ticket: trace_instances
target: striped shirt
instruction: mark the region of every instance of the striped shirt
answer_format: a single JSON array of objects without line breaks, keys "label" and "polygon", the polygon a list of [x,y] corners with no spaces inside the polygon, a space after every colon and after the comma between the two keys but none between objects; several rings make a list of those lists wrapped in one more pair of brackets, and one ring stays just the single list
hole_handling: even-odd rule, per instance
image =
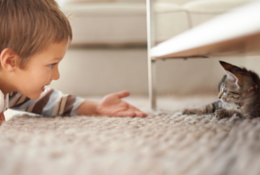
[{"label": "striped shirt", "polygon": [[77,109],[85,100],[82,98],[67,94],[63,94],[62,92],[49,88],[46,88],[45,90],[40,96],[37,100],[33,100],[18,92],[13,92],[9,94],[9,108],[12,109],[16,110],[29,112],[39,114],[45,116],[65,116],[76,115],[76,111]]}]

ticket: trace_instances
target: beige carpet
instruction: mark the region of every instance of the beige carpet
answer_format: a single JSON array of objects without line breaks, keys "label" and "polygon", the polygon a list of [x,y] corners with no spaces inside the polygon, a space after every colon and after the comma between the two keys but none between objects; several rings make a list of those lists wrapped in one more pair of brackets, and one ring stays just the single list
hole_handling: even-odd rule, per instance
[{"label": "beige carpet", "polygon": [[[192,175],[223,175],[227,174],[238,175],[260,175],[260,118],[249,120],[241,120],[236,118],[217,120],[213,115],[191,116],[183,116],[178,111],[171,114],[151,114],[146,118],[136,118],[128,117],[124,118],[83,116],[47,118],[29,116],[25,115],[21,116],[17,115],[6,122],[0,127],[0,175],[6,175],[87,175]],[[159,102],[162,108],[168,107],[168,111],[172,110],[175,111],[183,107],[200,106],[214,99],[202,97],[201,98],[179,99],[164,99]],[[137,98],[127,100],[143,110],[147,110],[147,99]]]}]

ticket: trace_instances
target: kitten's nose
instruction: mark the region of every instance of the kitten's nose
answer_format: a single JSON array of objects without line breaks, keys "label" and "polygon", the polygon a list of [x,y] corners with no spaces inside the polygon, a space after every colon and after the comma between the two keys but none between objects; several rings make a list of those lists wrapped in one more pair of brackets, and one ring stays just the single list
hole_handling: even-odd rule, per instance
[{"label": "kitten's nose", "polygon": [[218,95],[218,97],[220,100],[223,94],[223,92],[220,92]]}]

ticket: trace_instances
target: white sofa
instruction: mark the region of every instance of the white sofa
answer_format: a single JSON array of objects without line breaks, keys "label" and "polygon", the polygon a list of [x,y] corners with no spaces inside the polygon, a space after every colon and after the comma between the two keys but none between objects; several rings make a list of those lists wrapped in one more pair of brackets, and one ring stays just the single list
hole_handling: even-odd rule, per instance
[{"label": "white sofa", "polygon": [[[122,46],[126,45],[131,46],[146,45],[146,0],[58,0],[62,9],[65,13],[71,15],[70,20],[73,30],[74,37],[73,40],[72,45],[104,46],[104,45],[117,46]],[[192,26],[195,26],[215,16],[252,0],[155,0],[156,24],[156,41],[159,42],[174,36],[188,29]]]}]

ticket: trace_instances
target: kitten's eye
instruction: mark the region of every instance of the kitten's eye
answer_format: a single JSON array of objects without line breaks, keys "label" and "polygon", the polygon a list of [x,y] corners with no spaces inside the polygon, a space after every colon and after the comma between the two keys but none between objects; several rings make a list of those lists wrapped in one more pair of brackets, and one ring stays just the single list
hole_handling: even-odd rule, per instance
[{"label": "kitten's eye", "polygon": [[240,94],[236,92],[231,91],[229,92],[236,95],[240,95]]}]

